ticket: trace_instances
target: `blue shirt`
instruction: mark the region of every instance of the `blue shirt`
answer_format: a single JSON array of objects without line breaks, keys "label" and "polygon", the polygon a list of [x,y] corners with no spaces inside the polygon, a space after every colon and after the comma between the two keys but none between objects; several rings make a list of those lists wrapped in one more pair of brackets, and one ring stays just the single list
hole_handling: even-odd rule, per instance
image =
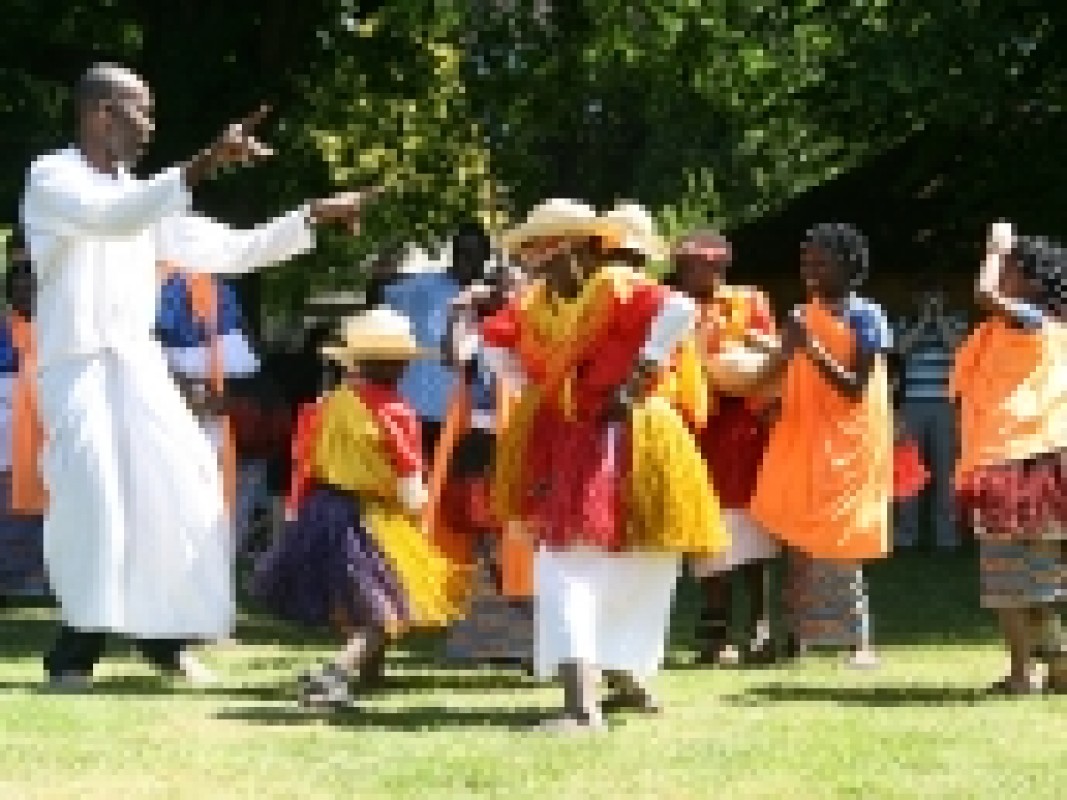
[{"label": "blue shirt", "polygon": [[[442,347],[446,333],[449,304],[460,291],[460,286],[446,273],[426,273],[406,277],[386,287],[383,292],[384,304],[409,318],[418,345],[438,352]],[[438,358],[423,358],[410,363],[400,383],[400,393],[413,407],[420,418],[440,422],[445,416],[449,397],[457,379],[453,372]]]},{"label": "blue shirt", "polygon": [[[901,391],[904,400],[947,400],[950,377],[953,367],[955,355],[955,343],[946,340],[939,327],[932,324],[924,324],[924,328],[913,342],[912,346],[903,354]],[[943,322],[962,336],[967,330],[967,321],[958,316],[949,314]],[[903,320],[897,326],[898,337],[903,336],[910,326],[909,321]]]}]

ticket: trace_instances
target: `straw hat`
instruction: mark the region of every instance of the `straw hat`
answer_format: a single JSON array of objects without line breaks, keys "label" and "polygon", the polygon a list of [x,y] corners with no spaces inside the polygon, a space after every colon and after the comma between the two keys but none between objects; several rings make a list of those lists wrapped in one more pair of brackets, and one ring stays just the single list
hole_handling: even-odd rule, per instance
[{"label": "straw hat", "polygon": [[339,344],[324,346],[321,351],[327,357],[346,364],[361,361],[384,360],[407,360],[432,356],[431,352],[418,346],[409,321],[405,316],[387,307],[380,307],[345,318],[342,324]]},{"label": "straw hat", "polygon": [[622,226],[625,233],[620,248],[641,254],[651,260],[660,260],[666,256],[667,248],[665,240],[657,234],[654,219],[643,206],[633,202],[621,202],[604,215],[604,219]]},{"label": "straw hat", "polygon": [[621,239],[625,237],[626,231],[618,221],[599,217],[591,206],[576,200],[563,198],[555,198],[544,201],[533,208],[524,221],[505,233],[502,238],[502,246],[506,251],[514,253],[534,240],[548,238],[575,238],[599,236]]}]

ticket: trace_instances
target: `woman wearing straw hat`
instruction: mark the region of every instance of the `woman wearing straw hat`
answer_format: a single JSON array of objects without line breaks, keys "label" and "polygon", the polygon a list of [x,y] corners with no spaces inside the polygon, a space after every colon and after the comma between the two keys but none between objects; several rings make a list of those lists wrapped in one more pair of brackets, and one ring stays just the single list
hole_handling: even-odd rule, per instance
[{"label": "woman wearing straw hat", "polygon": [[407,363],[426,354],[417,344],[406,317],[383,307],[347,319],[340,344],[322,350],[346,369],[345,382],[301,414],[296,435],[294,472],[288,507],[294,520],[256,568],[252,594],[277,615],[311,625],[331,624],[348,636],[346,645],[333,662],[300,677],[299,698],[306,706],[325,707],[347,704],[349,677],[379,663],[387,643],[412,626],[441,626],[457,616],[466,588],[466,571],[450,563],[426,538],[419,517],[426,500],[420,427],[414,411],[396,388]]},{"label": "woman wearing straw hat", "polygon": [[[496,459],[495,499],[502,518],[522,521],[538,542],[535,570],[535,669],[542,678],[559,674],[566,694],[563,715],[546,723],[549,730],[592,730],[603,726],[602,708],[659,709],[647,685],[661,663],[680,553],[715,553],[725,545],[725,535],[697,448],[683,421],[666,401],[644,395],[649,379],[694,326],[693,302],[656,284],[627,267],[611,263],[606,254],[621,245],[627,231],[617,221],[598,216],[586,205],[570,200],[550,200],[533,209],[526,221],[508,233],[503,244],[541,278],[481,326],[490,362],[523,392],[500,439]],[[602,706],[596,700],[596,684],[601,671],[616,691]]]}]

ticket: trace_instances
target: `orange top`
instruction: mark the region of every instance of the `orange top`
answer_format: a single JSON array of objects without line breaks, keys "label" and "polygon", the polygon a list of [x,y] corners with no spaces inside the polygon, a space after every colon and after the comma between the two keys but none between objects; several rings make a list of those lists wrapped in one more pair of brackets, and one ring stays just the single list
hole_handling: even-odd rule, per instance
[{"label": "orange top", "polygon": [[[889,549],[889,513],[892,484],[891,424],[887,373],[879,356],[862,398],[854,401],[833,388],[808,355],[800,353],[790,361],[784,379],[781,416],[772,432],[750,508],[753,518],[786,543],[818,558],[859,560],[883,557]],[[834,358],[849,366],[855,364],[856,340],[850,325],[825,306],[813,301],[805,307],[805,321],[810,332]]]},{"label": "orange top", "polygon": [[47,505],[47,494],[40,471],[40,457],[44,440],[43,428],[38,413],[36,386],[36,349],[33,322],[13,312],[8,318],[15,348],[19,355],[19,370],[14,383],[12,424],[11,511],[16,514],[35,515],[43,514]]},{"label": "orange top", "polygon": [[958,351],[950,384],[950,392],[960,400],[961,455],[957,463],[956,480],[961,481],[975,468],[1056,451],[1067,446],[1067,325],[1049,320],[1039,331],[1012,327],[1003,318],[995,317],[982,323]]}]

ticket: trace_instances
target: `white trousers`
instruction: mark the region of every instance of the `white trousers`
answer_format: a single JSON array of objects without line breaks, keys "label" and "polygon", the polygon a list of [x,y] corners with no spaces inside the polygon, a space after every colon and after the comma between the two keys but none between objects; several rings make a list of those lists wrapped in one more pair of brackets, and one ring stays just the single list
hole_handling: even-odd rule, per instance
[{"label": "white trousers", "polygon": [[641,679],[650,678],[660,667],[664,654],[674,589],[679,570],[679,557],[673,554],[651,553],[611,553],[593,550],[549,550],[541,548],[535,555],[535,666],[538,677],[553,678],[561,661],[583,661],[601,669],[626,671]]},{"label": "white trousers", "polygon": [[65,623],[82,630],[108,630],[139,637],[170,638],[218,638],[229,634],[234,616],[232,573],[233,547],[224,510],[219,466],[215,451],[171,379],[161,348],[153,343],[121,355],[109,352],[64,360],[42,370],[39,380],[41,414],[47,437],[42,469],[51,495],[44,526],[44,549],[49,573]]}]

